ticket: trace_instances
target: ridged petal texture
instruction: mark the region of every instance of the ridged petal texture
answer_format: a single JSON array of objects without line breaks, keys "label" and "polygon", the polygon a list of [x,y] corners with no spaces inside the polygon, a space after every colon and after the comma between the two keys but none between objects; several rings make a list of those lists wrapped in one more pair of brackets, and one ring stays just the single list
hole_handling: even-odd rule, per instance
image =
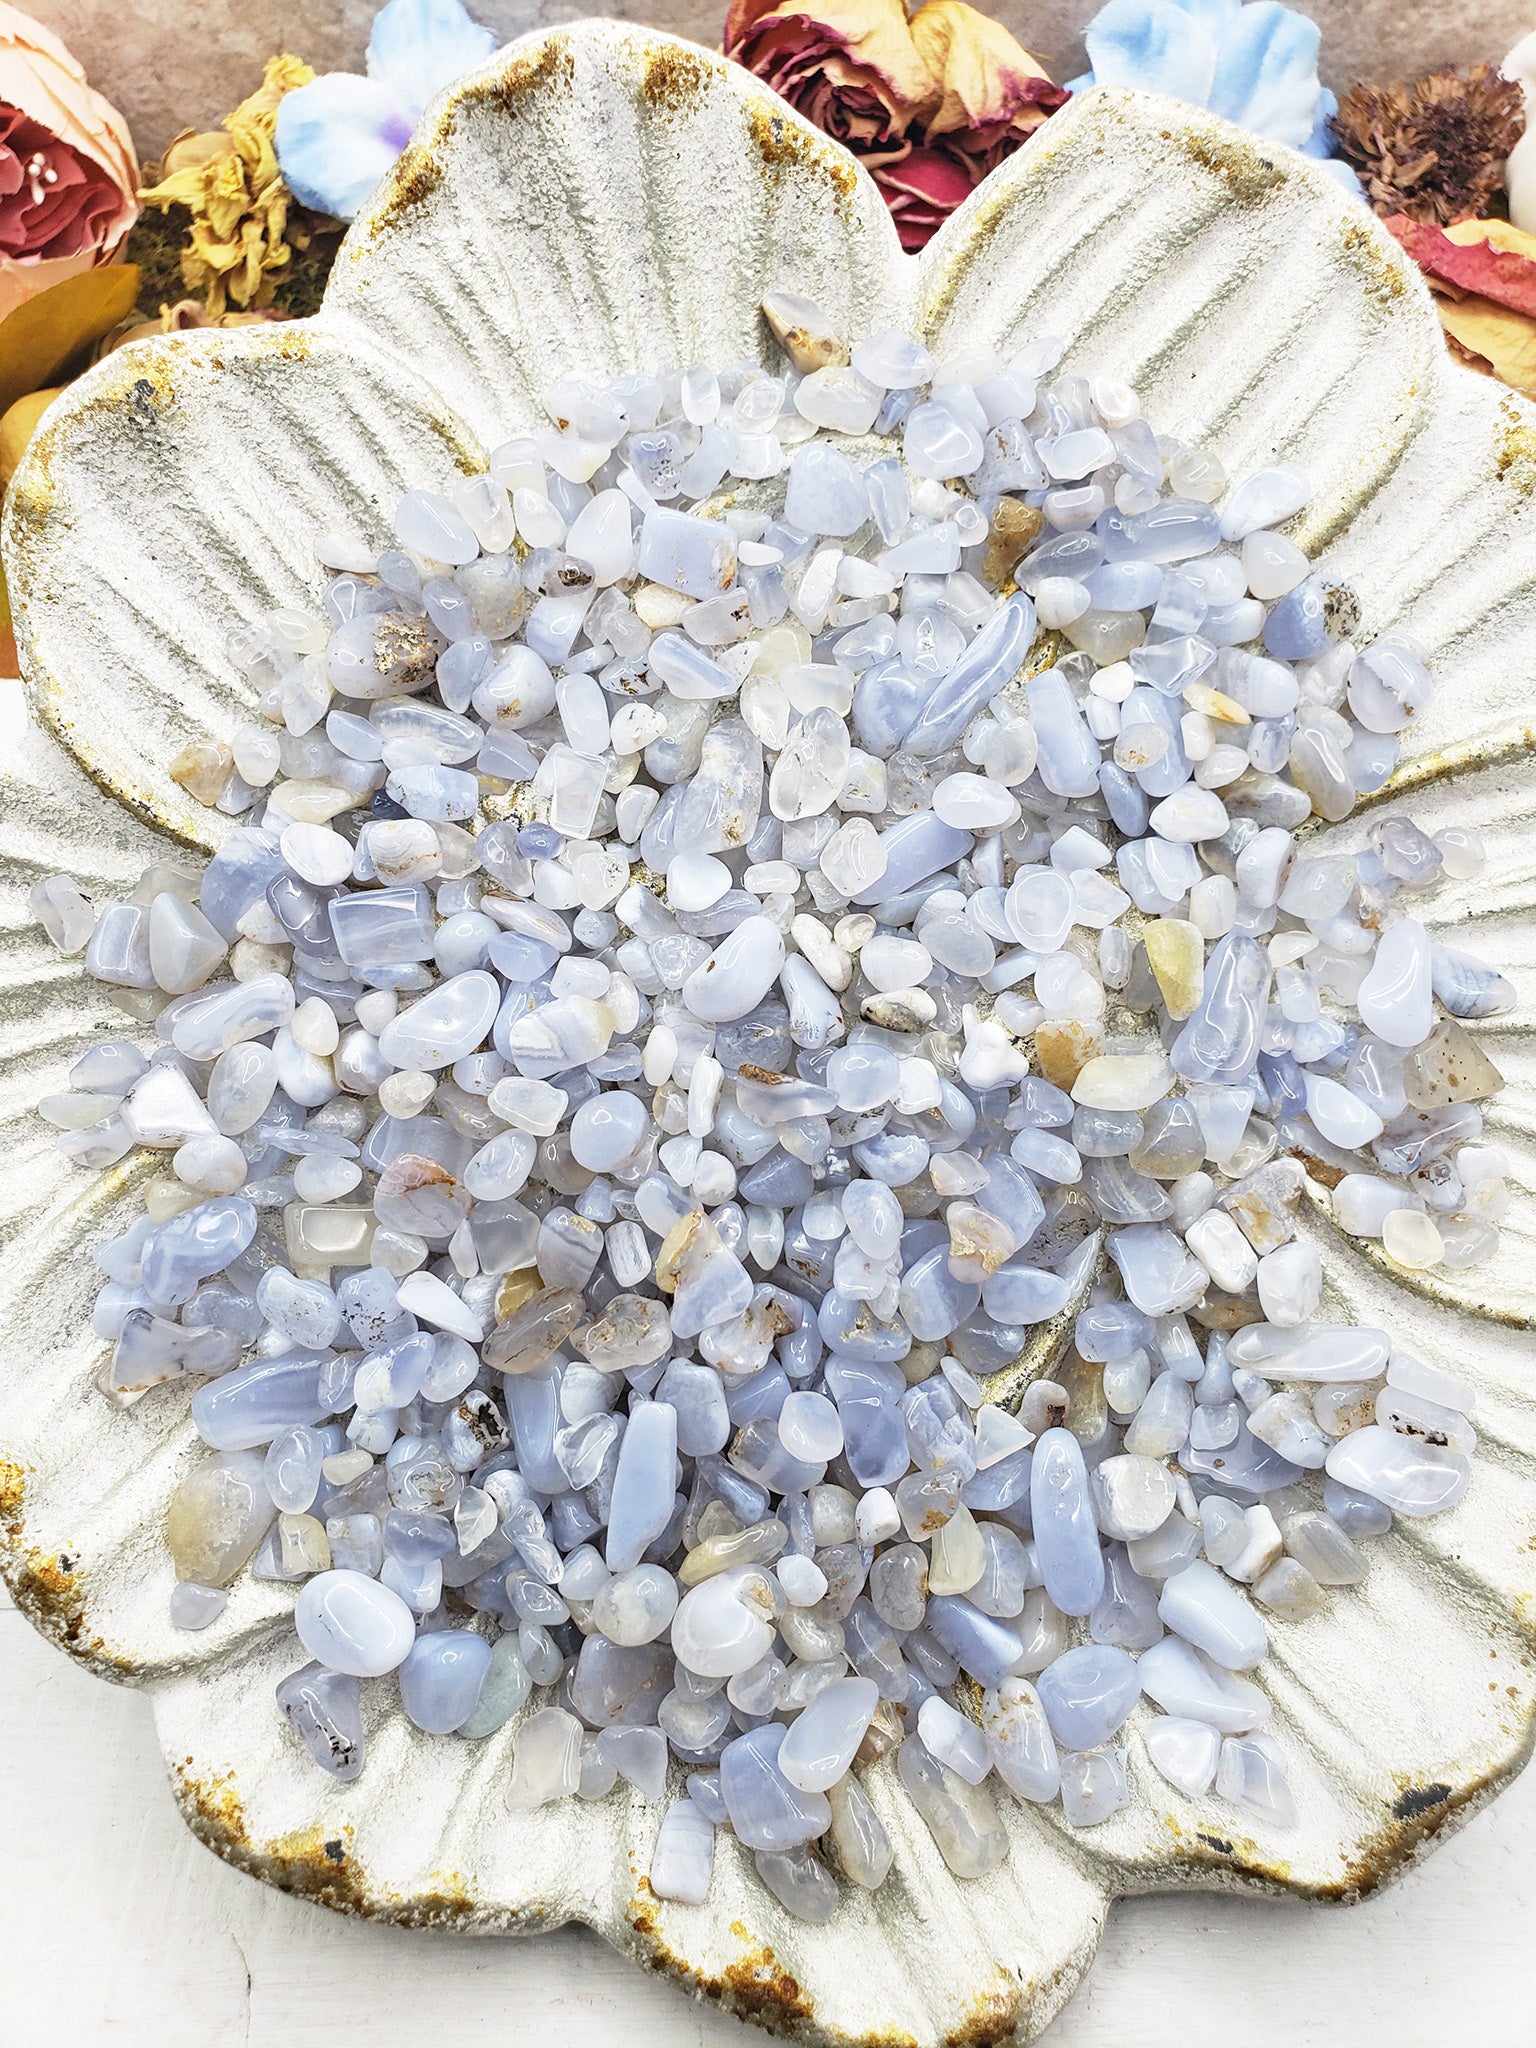
[{"label": "ridged petal texture", "polygon": [[[1487,1797],[1522,1763],[1533,1736],[1536,1599],[1536,1058],[1536,789],[1536,409],[1447,361],[1426,292],[1388,237],[1317,168],[1185,106],[1112,90],[1082,96],[985,184],[918,260],[902,257],[879,194],[853,162],[744,73],[685,43],[611,23],[587,23],[515,44],[443,97],[344,247],[319,318],[283,328],[181,336],[116,352],[54,407],[10,494],[5,541],[35,726],[0,787],[0,1132],[9,1168],[0,1187],[0,1523],[15,1597],[41,1628],[102,1674],[148,1686],[182,1809],[210,1847],[273,1882],[351,1912],[469,1931],[533,1931],[572,1918],[750,2019],[810,2042],[1029,2040],[1071,1993],[1116,1891],[1216,1885],[1355,1899]],[[812,293],[854,335],[905,318],[938,347],[1062,333],[1073,365],[1134,382],[1158,428],[1214,445],[1232,471],[1279,459],[1305,469],[1318,486],[1301,541],[1359,593],[1366,632],[1403,631],[1424,646],[1438,687],[1393,784],[1425,827],[1467,821],[1488,838],[1486,876],[1436,894],[1432,916],[1516,981],[1520,1009],[1473,1029],[1510,1081],[1488,1124],[1517,1161],[1502,1258],[1464,1277],[1415,1281],[1332,1230],[1325,1187],[1311,1186],[1334,1316],[1383,1325],[1476,1384],[1481,1447],[1464,1503],[1373,1544],[1370,1578],[1305,1624],[1278,1624],[1262,1671],[1290,1756],[1301,1824],[1269,1835],[1228,1805],[1174,1795],[1128,1731],[1132,1805],[1090,1832],[1001,1796],[1012,1857],[981,1882],[953,1880],[886,1762],[866,1782],[896,1846],[894,1875],[876,1896],[851,1888],[827,1927],[788,1920],[725,1835],[706,1907],[659,1903],[643,1881],[660,1811],[632,1793],[509,1816],[509,1729],[482,1745],[425,1736],[378,1703],[362,1780],[339,1786],[302,1759],[273,1706],[273,1685],[296,1661],[285,1588],[244,1579],[205,1636],[170,1630],[163,1503],[197,1453],[183,1395],[165,1387],[122,1409],[97,1392],[89,1244],[127,1221],[140,1164],[95,1179],[65,1165],[31,1106],[119,1014],[30,924],[25,889],[55,868],[112,897],[156,857],[195,862],[228,822],[190,802],[165,769],[188,739],[230,736],[252,709],[223,645],[233,622],[320,594],[309,541],[326,524],[377,542],[403,489],[441,483],[538,417],[535,392],[561,370],[607,373],[772,352],[757,304],[775,285]]]}]

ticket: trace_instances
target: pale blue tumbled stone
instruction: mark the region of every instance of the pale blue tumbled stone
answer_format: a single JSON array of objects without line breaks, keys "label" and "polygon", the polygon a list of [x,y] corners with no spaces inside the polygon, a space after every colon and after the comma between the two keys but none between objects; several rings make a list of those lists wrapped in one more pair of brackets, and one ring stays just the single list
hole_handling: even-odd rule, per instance
[{"label": "pale blue tumbled stone", "polygon": [[478,969],[451,977],[392,1019],[380,1034],[379,1047],[381,1056],[397,1068],[435,1070],[451,1064],[473,1051],[489,1033],[502,999],[502,990],[494,974]]},{"label": "pale blue tumbled stone", "polygon": [[1064,1614],[1087,1615],[1099,1601],[1104,1587],[1104,1564],[1084,1459],[1078,1441],[1066,1428],[1047,1429],[1034,1446],[1031,1475],[1031,1511],[1038,1562],[1050,1600]]},{"label": "pale blue tumbled stone", "polygon": [[256,977],[198,998],[177,1012],[172,1033],[172,1044],[189,1058],[208,1062],[238,1044],[263,1037],[290,1021],[296,1006],[293,985],[286,976],[274,974]]},{"label": "pale blue tumbled stone", "polygon": [[1272,607],[1265,622],[1263,640],[1268,653],[1282,661],[1313,661],[1326,651],[1330,643],[1326,619],[1326,594],[1322,578],[1311,575]]},{"label": "pale blue tumbled stone", "polygon": [[341,1322],[341,1308],[333,1291],[320,1281],[298,1279],[284,1267],[272,1266],[262,1276],[255,1299],[267,1320],[296,1345],[320,1349],[331,1343]]},{"label": "pale blue tumbled stone", "polygon": [[729,1742],[720,1756],[721,1791],[733,1830],[745,1845],[756,1850],[781,1851],[816,1838],[831,1826],[831,1811],[823,1792],[793,1786],[778,1767],[779,1750],[789,1731],[782,1724],[770,1722]]},{"label": "pale blue tumbled stone", "polygon": [[802,533],[848,538],[870,517],[870,502],[861,471],[841,450],[821,442],[807,444],[797,449],[789,467],[783,517]]},{"label": "pale blue tumbled stone", "polygon": [[608,1173],[626,1164],[638,1151],[650,1122],[648,1106],[637,1097],[618,1089],[606,1091],[581,1105],[571,1122],[569,1135],[572,1154],[578,1164],[593,1172]]},{"label": "pale blue tumbled stone", "polygon": [[899,1404],[906,1382],[896,1364],[837,1355],[826,1361],[825,1386],[837,1404],[844,1431],[844,1456],[858,1484],[866,1488],[889,1484],[907,1473],[909,1457],[905,1422]]},{"label": "pale blue tumbled stone", "polygon": [[871,1363],[894,1363],[907,1355],[913,1341],[911,1331],[896,1321],[885,1321],[872,1314],[868,1303],[847,1298],[833,1288],[823,1297],[818,1314],[818,1328],[829,1349],[840,1357]]},{"label": "pale blue tumbled stone", "polygon": [[527,1372],[502,1376],[508,1417],[519,1470],[533,1488],[552,1495],[564,1491],[569,1482],[554,1453],[555,1437],[562,1424],[559,1403],[559,1373],[549,1364]]},{"label": "pale blue tumbled stone", "polygon": [[824,1792],[845,1775],[868,1728],[879,1700],[878,1688],[872,1680],[860,1676],[832,1680],[788,1727],[777,1757],[778,1771],[794,1786],[805,1792]]},{"label": "pale blue tumbled stone", "polygon": [[723,1449],[730,1436],[731,1424],[720,1373],[716,1369],[676,1358],[669,1363],[656,1389],[656,1399],[672,1406],[677,1416],[677,1447],[686,1456],[706,1455]]},{"label": "pale blue tumbled stone", "polygon": [[369,967],[404,964],[430,958],[437,933],[432,898],[424,885],[414,885],[333,897],[326,908],[338,952],[349,965]]},{"label": "pale blue tumbled stone", "polygon": [[222,1271],[245,1251],[257,1232],[257,1211],[245,1197],[236,1196],[200,1203],[151,1228],[142,1245],[140,1260],[143,1290],[157,1306],[175,1307],[189,1301],[199,1283]]},{"label": "pale blue tumbled stone", "polygon": [[949,1247],[946,1239],[916,1260],[903,1276],[899,1298],[899,1312],[912,1334],[920,1343],[944,1339],[974,1312],[981,1299],[981,1288],[955,1279],[949,1269]]},{"label": "pale blue tumbled stone", "polygon": [[657,1897],[701,1906],[708,1894],[712,1872],[715,1823],[692,1797],[671,1801],[663,1817],[652,1854],[649,1875],[651,1890]]},{"label": "pale blue tumbled stone", "polygon": [[731,529],[718,522],[659,506],[646,514],[641,526],[637,565],[642,575],[701,601],[720,594],[730,586],[735,573],[736,545]]},{"label": "pale blue tumbled stone", "polygon": [[[924,709],[905,737],[905,751],[924,759],[938,755],[959,740],[978,712],[1013,679],[1028,652],[1035,630],[1035,610],[1030,598],[1020,592],[1009,598],[990,618],[960,658],[934,688],[930,684]],[[895,893],[888,885],[883,893]]]},{"label": "pale blue tumbled stone", "polygon": [[1248,1670],[1260,1662],[1268,1648],[1267,1626],[1241,1590],[1210,1564],[1197,1560],[1164,1582],[1158,1610],[1166,1626],[1227,1670]]},{"label": "pale blue tumbled stone", "polygon": [[1170,1063],[1186,1081],[1227,1084],[1245,1079],[1254,1069],[1259,1052],[1271,974],[1270,956],[1254,939],[1232,932],[1219,941],[1207,962],[1203,998],[1176,1038],[1169,1052]]},{"label": "pale blue tumbled stone", "polygon": [[1140,1683],[1135,1659],[1118,1647],[1092,1643],[1078,1646],[1054,1660],[1036,1677],[1036,1688],[1056,1740],[1064,1747],[1076,1751],[1100,1746],[1122,1726],[1139,1696]]},{"label": "pale blue tumbled stone", "polygon": [[944,823],[933,811],[924,811],[905,817],[879,835],[887,866],[879,879],[856,894],[852,900],[859,905],[885,902],[953,864],[971,851],[974,842],[971,834]]},{"label": "pale blue tumbled stone", "polygon": [[909,732],[933,690],[932,678],[912,668],[899,657],[881,661],[864,672],[855,688],[852,715],[860,743],[870,752],[884,758],[894,752]]},{"label": "pale blue tumbled stone", "polygon": [[239,826],[230,832],[205,866],[200,885],[199,906],[224,939],[235,941],[239,918],[265,893],[268,883],[286,871],[277,834],[252,826]]},{"label": "pale blue tumbled stone", "polygon": [[1132,561],[1106,563],[1087,577],[1086,588],[1090,606],[1097,611],[1126,612],[1147,609],[1156,603],[1164,580],[1163,572],[1154,562]]},{"label": "pale blue tumbled stone", "polygon": [[318,1424],[330,1411],[330,1401],[321,1390],[321,1356],[301,1354],[263,1360],[206,1382],[192,1398],[192,1421],[205,1442],[216,1449],[246,1449],[270,1443],[278,1435],[297,1426]]},{"label": "pale blue tumbled stone", "polygon": [[1038,773],[1046,788],[1058,796],[1075,797],[1090,795],[1097,789],[1102,758],[1100,747],[1088,729],[1070,684],[1053,668],[1029,679],[1027,690],[1030,717],[1038,742]]},{"label": "pale blue tumbled stone", "polygon": [[996,1687],[1016,1672],[1025,1658],[1020,1638],[1003,1621],[984,1614],[959,1595],[936,1595],[929,1598],[925,1618],[927,1628],[964,1671],[984,1687]]},{"label": "pale blue tumbled stone", "polygon": [[410,1609],[397,1592],[356,1570],[344,1569],[321,1572],[303,1583],[294,1608],[294,1626],[306,1651],[328,1669],[359,1677],[377,1677],[397,1668],[408,1655],[415,1639],[415,1623]]},{"label": "pale blue tumbled stone", "polygon": [[490,1666],[491,1646],[482,1636],[467,1630],[447,1629],[417,1637],[398,1671],[402,1705],[410,1721],[429,1734],[446,1735],[459,1729],[475,1711]]},{"label": "pale blue tumbled stone", "polygon": [[621,1443],[610,1510],[604,1562],[612,1573],[632,1568],[666,1527],[674,1506],[678,1413],[664,1401],[638,1402],[632,1412]]},{"label": "pale blue tumbled stone", "polygon": [[277,1705],[316,1763],[342,1782],[353,1782],[362,1772],[365,1750],[358,1679],[313,1661],[286,1676],[276,1687]]}]

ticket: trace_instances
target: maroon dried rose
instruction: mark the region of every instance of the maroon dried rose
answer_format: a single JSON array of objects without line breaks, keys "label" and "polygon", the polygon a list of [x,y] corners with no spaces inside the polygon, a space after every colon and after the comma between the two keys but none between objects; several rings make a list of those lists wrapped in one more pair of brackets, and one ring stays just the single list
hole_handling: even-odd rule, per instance
[{"label": "maroon dried rose", "polygon": [[904,247],[918,250],[970,191],[1068,97],[1001,25],[958,0],[930,0],[909,22],[898,0],[826,0],[769,7],[754,0],[737,0],[726,23],[725,48],[818,126],[862,158],[890,206]]}]

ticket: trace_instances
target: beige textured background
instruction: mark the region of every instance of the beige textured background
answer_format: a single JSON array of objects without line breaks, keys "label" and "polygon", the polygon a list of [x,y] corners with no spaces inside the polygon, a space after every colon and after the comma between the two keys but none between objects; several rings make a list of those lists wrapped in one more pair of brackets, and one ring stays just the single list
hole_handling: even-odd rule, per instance
[{"label": "beige textured background", "polygon": [[[265,57],[286,48],[320,69],[359,69],[377,0],[331,0],[324,6],[287,0],[91,0],[23,0],[33,14],[55,29],[126,114],[142,155],[156,155],[182,126],[209,126],[257,84]],[[1536,23],[1536,0],[1302,0],[1301,8],[1322,26],[1324,82],[1339,88],[1362,78],[1385,82],[1479,55],[1497,60]],[[563,0],[468,0],[471,12],[505,39],[579,16],[600,13],[647,22],[716,45],[728,0],[616,0],[593,8]],[[1098,0],[984,0],[1060,81],[1084,69],[1081,28],[1098,9]]]}]

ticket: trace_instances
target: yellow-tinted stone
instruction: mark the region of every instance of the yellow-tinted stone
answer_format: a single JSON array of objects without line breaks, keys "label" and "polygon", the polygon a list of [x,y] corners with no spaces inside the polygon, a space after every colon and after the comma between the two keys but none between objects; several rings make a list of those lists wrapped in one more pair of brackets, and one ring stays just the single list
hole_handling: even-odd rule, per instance
[{"label": "yellow-tinted stone", "polygon": [[1044,514],[1015,497],[1004,495],[999,499],[992,515],[983,559],[982,578],[990,586],[997,587],[1010,577],[1022,554],[1044,528]]},{"label": "yellow-tinted stone", "polygon": [[1473,1037],[1454,1018],[1442,1017],[1428,1038],[1408,1054],[1403,1067],[1403,1081],[1409,1107],[1425,1110],[1462,1102],[1482,1101],[1500,1092],[1505,1078]]},{"label": "yellow-tinted stone", "polygon": [[702,1209],[688,1211],[669,1231],[658,1252],[655,1270],[656,1284],[662,1292],[670,1293],[675,1291],[680,1282],[684,1266],[706,1227],[706,1218]]},{"label": "yellow-tinted stone", "polygon": [[327,1532],[322,1522],[309,1513],[282,1513],[278,1519],[282,1566],[285,1571],[292,1573],[315,1573],[331,1569],[331,1554]]},{"label": "yellow-tinted stone", "polygon": [[761,635],[751,673],[777,679],[788,665],[810,663],[813,657],[811,636],[796,620],[786,620],[770,628]]},{"label": "yellow-tinted stone", "polygon": [[542,1289],[545,1284],[536,1266],[507,1274],[502,1280],[498,1289],[495,1307],[496,1322],[501,1323],[508,1322],[518,1309]]},{"label": "yellow-tinted stone", "polygon": [[172,1496],[166,1512],[166,1535],[178,1579],[215,1587],[226,1586],[252,1557],[277,1514],[264,1482],[262,1452],[247,1450],[218,1453],[203,1460],[188,1473]]},{"label": "yellow-tinted stone", "polygon": [[978,1583],[986,1568],[986,1550],[971,1511],[962,1505],[945,1525],[936,1532],[932,1540],[928,1578],[930,1593],[963,1595]]},{"label": "yellow-tinted stone", "polygon": [[654,631],[663,630],[678,625],[691,602],[684,594],[672,591],[661,585],[646,583],[641,585],[632,597],[633,608],[643,623]]},{"label": "yellow-tinted stone", "polygon": [[1251,724],[1250,714],[1235,700],[1223,692],[1203,683],[1196,682],[1187,686],[1183,693],[1184,700],[1191,710],[1225,723],[1245,726]]},{"label": "yellow-tinted stone", "polygon": [[771,292],[762,301],[762,310],[771,330],[797,370],[804,376],[824,368],[845,366],[850,360],[850,348],[833,330],[829,316],[812,302],[786,292]]},{"label": "yellow-tinted stone", "polygon": [[1176,1019],[1188,1018],[1199,1005],[1204,990],[1204,941],[1196,925],[1184,919],[1165,918],[1148,922],[1142,935],[1148,961],[1171,1016]]},{"label": "yellow-tinted stone", "polygon": [[[176,755],[169,767],[170,777],[198,802],[208,806],[215,804],[233,768],[233,753],[227,746],[207,742],[191,744]],[[355,797],[348,797],[348,803],[356,802]]]},{"label": "yellow-tinted stone", "polygon": [[1074,1359],[1057,1370],[1059,1382],[1067,1390],[1068,1400],[1065,1426],[1084,1443],[1092,1443],[1100,1438],[1109,1419],[1107,1403],[1103,1387],[1103,1366]]},{"label": "yellow-tinted stone", "polygon": [[1016,1247],[1012,1231],[998,1218],[971,1202],[956,1201],[950,1205],[947,1215],[950,1236],[949,1267],[954,1278],[979,1286],[1011,1256]]},{"label": "yellow-tinted stone", "polygon": [[272,794],[277,809],[285,817],[297,822],[325,824],[342,812],[355,807],[358,800],[356,793],[329,782],[313,779],[291,779],[278,785]]},{"label": "yellow-tinted stone", "polygon": [[1070,1092],[1082,1068],[1101,1051],[1102,1032],[1099,1026],[1074,1019],[1049,1019],[1038,1027],[1034,1035],[1034,1050],[1042,1073],[1053,1085]]},{"label": "yellow-tinted stone", "polygon": [[1074,1080],[1071,1091],[1074,1100],[1085,1106],[1110,1111],[1141,1111],[1149,1108],[1167,1093],[1174,1079],[1166,1057],[1160,1049],[1146,1053],[1099,1055],[1086,1062]]}]

